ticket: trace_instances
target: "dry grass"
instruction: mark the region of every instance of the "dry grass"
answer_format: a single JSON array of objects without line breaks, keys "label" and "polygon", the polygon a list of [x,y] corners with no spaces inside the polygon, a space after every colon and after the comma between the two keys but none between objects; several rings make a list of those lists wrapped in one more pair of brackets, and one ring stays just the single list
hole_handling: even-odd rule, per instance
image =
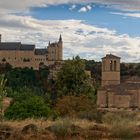
[{"label": "dry grass", "polygon": [[90,121],[85,119],[72,119],[73,124],[80,127],[84,129],[87,129],[91,127],[96,124],[94,121]]},{"label": "dry grass", "polygon": [[[67,118],[66,117],[67,121],[63,123],[60,123],[64,121],[64,118],[62,118],[58,120],[55,121],[42,119],[29,119],[17,121],[6,121],[6,120],[1,123],[4,127],[4,125],[13,128],[14,131],[16,136],[19,135],[19,140],[21,140],[19,133],[23,128],[25,126],[31,124],[33,124],[37,126],[39,131],[37,135],[37,136],[36,140],[40,139],[41,140],[42,140],[43,135],[45,138],[46,136],[53,137],[53,138],[56,136],[57,132],[61,134],[61,132],[64,132],[65,134],[65,129],[62,128],[68,128],[71,126],[69,125],[74,125],[83,129],[82,130],[80,134],[81,138],[84,131],[88,135],[96,133],[96,132],[100,126],[103,127],[107,128],[107,131],[102,130],[100,133],[104,133],[109,132],[113,138],[124,138],[128,139],[133,137],[138,124],[140,121],[135,118],[135,115],[133,116],[122,113],[116,114],[108,113],[104,116],[103,120],[104,124],[97,124],[96,122],[87,120],[85,119]],[[54,126],[53,129],[54,127],[53,131],[49,131],[49,129],[45,129],[50,127],[51,129],[51,126]],[[96,131],[96,127],[95,127],[95,131],[93,128],[95,126],[98,126]],[[140,132],[140,129],[137,130]],[[44,131],[45,130],[45,134],[43,133]],[[49,140],[53,140],[55,139],[51,139]],[[58,130],[62,129],[61,130],[61,131]],[[70,120],[70,124],[69,122]],[[91,128],[93,129],[90,129]],[[31,137],[30,138],[31,140]]]},{"label": "dry grass", "polygon": [[29,124],[33,124],[37,125],[39,129],[43,129],[53,124],[53,122],[49,120],[39,119],[28,119],[24,120],[15,120],[11,121],[13,120],[9,121],[10,120],[6,121],[6,120],[2,122],[2,124],[7,125],[14,128],[14,129],[18,129],[18,130],[23,128],[24,126]]},{"label": "dry grass", "polygon": [[[19,120],[8,121],[10,120],[6,121],[6,120],[2,122],[0,122],[4,125],[10,126],[11,127],[15,129],[19,129],[17,130],[21,129],[26,125],[30,124],[34,124],[40,129],[45,129],[47,127],[51,126],[56,122],[51,120],[37,119],[27,119],[25,120],[21,120],[17,121]],[[73,118],[72,120],[70,117],[70,119],[72,123],[73,124],[82,128],[87,129],[85,128],[90,128],[92,126],[96,124],[93,120],[92,122],[85,119],[77,119]]]}]

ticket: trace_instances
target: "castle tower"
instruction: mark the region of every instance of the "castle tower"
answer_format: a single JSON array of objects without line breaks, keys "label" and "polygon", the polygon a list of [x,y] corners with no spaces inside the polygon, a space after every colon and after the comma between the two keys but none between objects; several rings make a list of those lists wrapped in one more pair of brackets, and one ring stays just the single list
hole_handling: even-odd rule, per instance
[{"label": "castle tower", "polygon": [[106,56],[102,58],[102,85],[103,87],[109,85],[116,85],[120,84],[120,57],[115,56],[111,54],[107,54]]},{"label": "castle tower", "polygon": [[58,60],[61,60],[59,61],[63,60],[63,43],[61,33],[59,38],[58,45]]},{"label": "castle tower", "polygon": [[0,33],[0,44],[1,42],[2,35]]}]

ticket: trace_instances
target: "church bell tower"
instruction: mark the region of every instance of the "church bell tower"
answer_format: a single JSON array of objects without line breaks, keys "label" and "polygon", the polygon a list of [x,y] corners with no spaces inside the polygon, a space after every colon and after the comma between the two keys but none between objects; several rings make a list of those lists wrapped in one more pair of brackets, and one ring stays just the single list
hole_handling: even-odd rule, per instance
[{"label": "church bell tower", "polygon": [[120,84],[120,57],[114,56],[116,55],[108,54],[106,56],[102,58],[102,84],[101,82],[102,86],[102,87],[110,85],[116,85]]}]

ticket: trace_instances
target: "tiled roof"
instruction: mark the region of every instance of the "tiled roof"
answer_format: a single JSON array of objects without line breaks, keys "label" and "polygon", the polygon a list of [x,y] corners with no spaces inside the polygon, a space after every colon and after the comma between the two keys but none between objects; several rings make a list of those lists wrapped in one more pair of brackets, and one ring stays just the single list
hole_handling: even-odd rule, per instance
[{"label": "tiled roof", "polygon": [[43,55],[47,54],[47,49],[46,48],[44,49],[35,49],[35,55]]},{"label": "tiled roof", "polygon": [[19,50],[20,49],[21,43],[20,42],[14,43],[16,42],[7,42],[9,43],[5,42],[4,43],[0,43],[0,50]]},{"label": "tiled roof", "polygon": [[24,50],[24,51],[28,50],[28,51],[30,50],[34,50],[35,46],[35,45],[22,44],[19,42],[4,42],[0,43],[0,50],[10,50],[8,51],[13,50]]},{"label": "tiled roof", "polygon": [[35,45],[22,44],[20,48],[20,50],[34,50],[35,49]]},{"label": "tiled roof", "polygon": [[106,90],[107,89],[110,91],[117,91],[122,93],[122,95],[125,91],[130,90],[136,90],[140,89],[140,83],[123,83],[119,85],[114,85],[106,86]]},{"label": "tiled roof", "polygon": [[106,56],[101,59],[120,59],[120,57],[110,54],[107,54]]}]

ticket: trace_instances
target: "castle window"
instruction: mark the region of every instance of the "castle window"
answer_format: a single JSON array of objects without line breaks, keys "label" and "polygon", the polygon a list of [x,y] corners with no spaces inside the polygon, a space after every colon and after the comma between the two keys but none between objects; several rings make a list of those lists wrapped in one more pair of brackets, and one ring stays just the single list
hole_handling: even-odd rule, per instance
[{"label": "castle window", "polygon": [[25,58],[24,57],[23,62],[30,62],[30,59],[29,58]]},{"label": "castle window", "polygon": [[117,63],[118,62],[114,61],[114,71],[118,70],[117,69]]},{"label": "castle window", "polygon": [[110,60],[110,71],[113,71],[113,62],[114,61]]},{"label": "castle window", "polygon": [[4,58],[1,60],[4,62],[7,60]]}]

